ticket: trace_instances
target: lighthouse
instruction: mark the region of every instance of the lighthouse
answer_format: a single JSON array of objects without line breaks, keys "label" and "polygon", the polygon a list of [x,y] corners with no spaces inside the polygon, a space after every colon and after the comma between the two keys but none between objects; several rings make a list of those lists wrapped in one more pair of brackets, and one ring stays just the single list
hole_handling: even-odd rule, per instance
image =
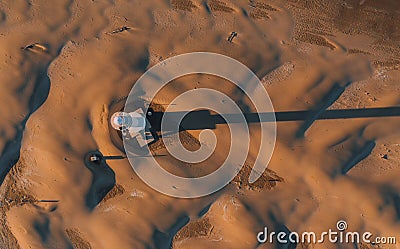
[{"label": "lighthouse", "polygon": [[117,112],[112,115],[110,121],[112,127],[116,130],[122,131],[123,139],[132,139],[136,138],[138,142],[142,147],[155,140],[154,139],[149,130],[151,126],[145,116],[144,112],[140,109],[133,112]]}]

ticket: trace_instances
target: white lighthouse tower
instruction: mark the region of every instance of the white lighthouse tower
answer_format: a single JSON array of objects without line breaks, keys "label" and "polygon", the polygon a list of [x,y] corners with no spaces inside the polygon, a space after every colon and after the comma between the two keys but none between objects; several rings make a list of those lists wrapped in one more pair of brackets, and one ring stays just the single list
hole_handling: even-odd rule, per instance
[{"label": "white lighthouse tower", "polygon": [[142,147],[155,140],[154,139],[149,130],[151,126],[145,116],[144,112],[140,109],[136,110],[137,111],[126,113],[128,112],[117,112],[113,114],[110,121],[113,128],[122,132],[123,139],[131,139],[136,138],[140,146]]}]

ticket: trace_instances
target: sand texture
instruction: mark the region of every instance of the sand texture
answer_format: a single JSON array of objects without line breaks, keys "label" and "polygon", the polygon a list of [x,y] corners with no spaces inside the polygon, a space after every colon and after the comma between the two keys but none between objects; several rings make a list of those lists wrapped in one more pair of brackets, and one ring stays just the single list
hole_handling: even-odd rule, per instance
[{"label": "sand texture", "polygon": [[[122,248],[143,249],[230,248],[234,249],[289,248],[282,245],[258,244],[256,235],[266,226],[276,231],[325,231],[336,227],[337,220],[346,220],[351,231],[367,231],[384,236],[400,236],[400,116],[319,120],[325,110],[370,108],[400,106],[400,2],[396,0],[231,0],[54,0],[0,0],[0,9],[0,249],[65,249],[117,249]],[[109,127],[109,118],[112,113],[121,109],[133,84],[150,67],[163,60],[179,54],[200,51],[220,53],[236,59],[248,66],[262,81],[269,94],[276,112],[309,110],[309,114],[303,120],[278,122],[276,147],[267,170],[257,182],[249,184],[247,180],[258,151],[260,126],[250,125],[251,147],[245,166],[236,178],[222,190],[210,196],[191,200],[173,198],[159,193],[147,186],[135,173],[127,160],[118,134]],[[197,88],[211,88],[227,94],[249,112],[254,112],[254,106],[229,82],[214,76],[192,75],[174,80],[156,96],[151,106],[158,111],[183,92]],[[215,154],[207,161],[198,165],[189,165],[169,157],[163,139],[152,145],[152,153],[168,155],[157,159],[166,169],[179,175],[202,176],[214,171],[226,156],[229,141],[222,139],[230,133],[225,125],[218,125],[214,132],[219,140]],[[400,245],[326,244],[298,244],[297,248],[379,248],[396,249]],[[123,156],[118,159],[104,161],[95,166],[88,164],[84,156],[91,151],[98,151],[107,156]],[[197,150],[199,131],[183,131],[180,138],[187,149]],[[226,40],[234,30],[238,34],[231,43]]]}]

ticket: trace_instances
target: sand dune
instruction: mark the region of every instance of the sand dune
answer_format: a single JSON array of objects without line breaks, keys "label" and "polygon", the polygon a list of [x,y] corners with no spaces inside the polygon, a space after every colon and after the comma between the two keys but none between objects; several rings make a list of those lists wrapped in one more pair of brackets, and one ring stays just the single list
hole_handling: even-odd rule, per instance
[{"label": "sand dune", "polygon": [[[338,220],[346,220],[351,231],[368,231],[381,236],[398,236],[400,215],[400,148],[399,117],[319,120],[325,110],[399,106],[400,4],[396,1],[344,1],[260,0],[256,1],[194,0],[149,1],[65,0],[51,2],[40,0],[0,1],[0,71],[2,76],[0,115],[0,201],[1,205],[0,248],[136,248],[284,248],[280,245],[258,244],[256,235],[266,226],[277,231],[309,231],[322,232],[335,227]],[[256,183],[250,185],[246,180],[259,146],[259,124],[250,124],[251,147],[244,170],[224,189],[210,196],[192,200],[178,199],[166,196],[151,189],[136,175],[126,159],[108,160],[96,166],[84,162],[88,152],[98,151],[107,156],[123,156],[124,152],[118,134],[109,127],[109,116],[121,107],[135,81],[149,68],[162,60],[184,53],[198,51],[216,52],[235,58],[255,72],[267,90],[277,112],[308,110],[307,116],[300,121],[278,122],[277,144],[268,169]],[[209,88],[224,92],[249,112],[255,111],[249,100],[229,82],[213,76],[192,75],[176,79],[156,97],[151,106],[161,109],[181,93],[196,88]],[[214,132],[218,138],[217,153],[199,167],[184,164],[168,156],[157,158],[165,168],[177,174],[204,175],[215,170],[224,159],[229,141],[224,140],[229,131],[225,125],[218,125]],[[186,131],[182,135],[188,148],[194,150],[198,145],[199,131]],[[336,245],[327,243],[314,245],[299,244],[296,248],[355,248],[352,244]],[[153,153],[167,154],[162,141],[152,145]],[[238,34],[231,43],[226,40],[234,30]],[[378,248],[372,245],[360,244],[356,248]],[[383,245],[379,248],[399,248],[397,245]]]}]

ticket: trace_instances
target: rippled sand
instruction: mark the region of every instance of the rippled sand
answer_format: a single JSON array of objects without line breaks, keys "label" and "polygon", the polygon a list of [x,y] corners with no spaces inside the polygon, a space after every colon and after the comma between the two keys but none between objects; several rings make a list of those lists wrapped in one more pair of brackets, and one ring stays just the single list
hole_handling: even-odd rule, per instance
[{"label": "rippled sand", "polygon": [[[399,117],[317,120],[318,114],[326,109],[346,109],[399,106],[400,4],[395,0],[354,0],[332,1],[277,0],[265,1],[186,0],[108,1],[104,0],[80,1],[9,0],[0,2],[0,117],[0,199],[1,205],[0,248],[107,248],[270,248],[283,248],[282,245],[258,244],[256,235],[266,227],[274,231],[320,232],[335,228],[337,220],[346,220],[351,231],[368,231],[381,236],[400,236],[400,148]],[[89,151],[99,150],[104,155],[124,155],[117,137],[109,127],[109,113],[120,108],[134,83],[148,68],[168,57],[194,51],[217,52],[239,60],[255,72],[267,90],[277,111],[313,110],[314,114],[301,121],[278,122],[277,145],[268,169],[257,183],[249,184],[246,180],[256,155],[259,142],[257,125],[251,126],[252,144],[244,169],[234,181],[221,191],[211,196],[193,200],[174,199],[156,192],[142,182],[125,159],[108,161],[96,167],[87,166],[83,159]],[[167,103],[182,92],[200,87],[212,88],[226,93],[250,111],[254,109],[232,84],[218,78],[197,75],[184,77],[175,81],[156,98],[154,105]],[[168,170],[178,173],[189,168],[193,174],[203,174],[215,171],[227,147],[219,146],[217,155],[200,168],[181,164],[168,157],[160,159]],[[327,243],[316,245],[300,245],[296,248],[378,248],[372,245],[334,245]],[[186,131],[183,136],[189,148],[196,149],[198,132]],[[223,125],[214,130],[218,138],[228,134]],[[153,145],[155,153],[165,153],[163,143]],[[226,40],[233,31],[239,34],[231,43]],[[398,245],[380,245],[380,248],[398,248]]]}]

